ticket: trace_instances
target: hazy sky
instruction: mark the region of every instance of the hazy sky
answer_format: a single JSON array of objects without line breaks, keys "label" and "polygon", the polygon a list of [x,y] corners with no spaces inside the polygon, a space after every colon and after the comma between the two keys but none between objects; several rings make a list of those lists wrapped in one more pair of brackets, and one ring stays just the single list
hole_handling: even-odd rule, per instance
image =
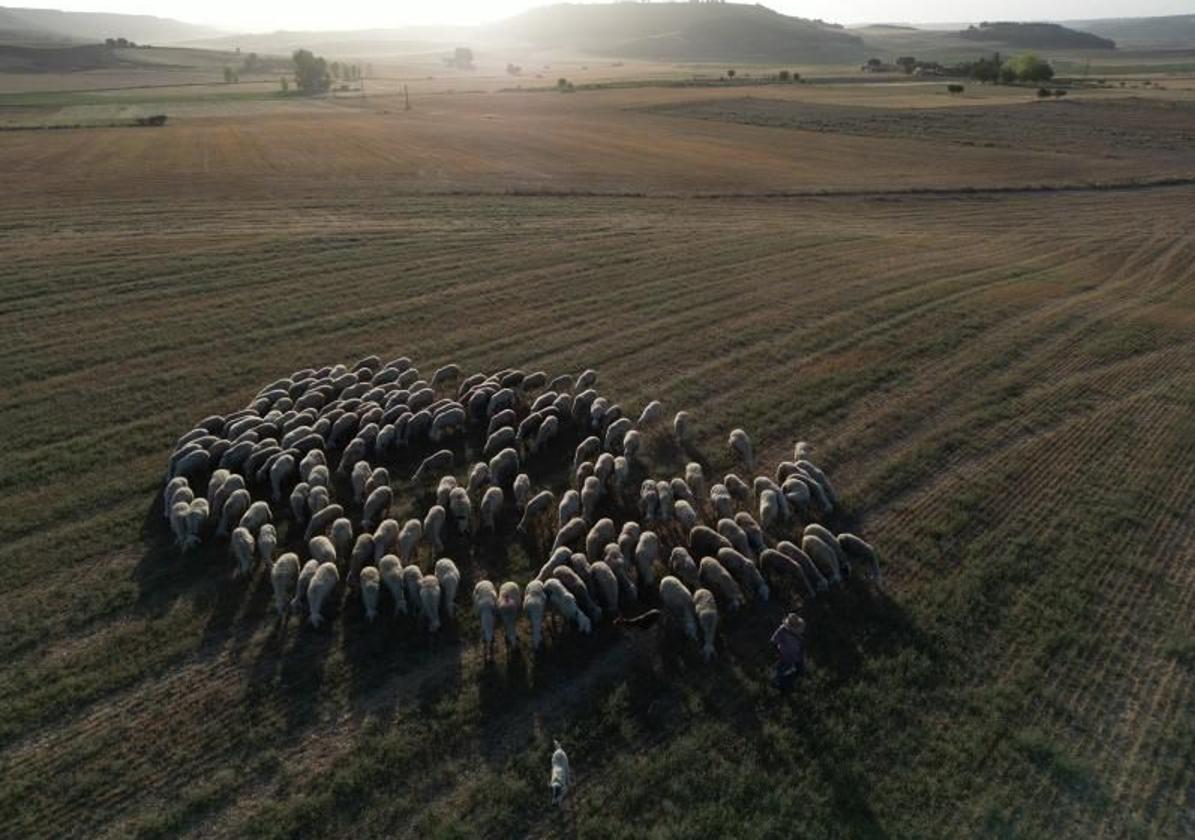
[{"label": "hazy sky", "polygon": [[[300,2],[296,0],[56,0],[6,0],[8,5],[156,15],[237,30],[268,31],[279,29],[344,29],[399,26],[415,24],[472,24],[505,17],[533,5],[547,5],[543,0],[356,0],[352,2]],[[1059,0],[1046,4],[1032,0],[1003,0],[996,9],[991,3],[975,0],[776,0],[763,4],[786,13],[844,23],[873,22],[949,22],[989,20],[1053,20],[1192,13],[1192,0]]]}]

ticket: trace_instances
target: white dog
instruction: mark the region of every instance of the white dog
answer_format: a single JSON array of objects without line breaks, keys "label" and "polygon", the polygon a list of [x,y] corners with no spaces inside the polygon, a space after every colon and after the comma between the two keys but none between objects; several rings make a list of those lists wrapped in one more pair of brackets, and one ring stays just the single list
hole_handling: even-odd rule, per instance
[{"label": "white dog", "polygon": [[568,756],[558,741],[554,741],[555,749],[551,761],[550,788],[553,804],[559,805],[567,793],[571,778]]}]

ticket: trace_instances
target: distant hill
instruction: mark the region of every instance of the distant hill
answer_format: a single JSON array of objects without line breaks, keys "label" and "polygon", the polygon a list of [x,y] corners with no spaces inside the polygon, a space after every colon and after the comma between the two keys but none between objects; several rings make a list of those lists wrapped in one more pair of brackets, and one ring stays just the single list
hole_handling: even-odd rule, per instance
[{"label": "distant hill", "polygon": [[1195,14],[1173,16],[1101,19],[1065,22],[1067,26],[1115,40],[1122,49],[1195,49]]},{"label": "distant hill", "polygon": [[47,9],[0,7],[0,32],[6,40],[20,40],[23,36],[33,40],[59,39],[90,43],[102,42],[106,38],[122,37],[141,44],[161,44],[176,43],[222,34],[216,29],[153,16],[82,12],[69,12]]},{"label": "distant hill", "polygon": [[782,62],[855,61],[864,54],[862,39],[833,24],[782,15],[760,5],[676,2],[658,3],[563,4],[537,8],[484,28],[482,35],[538,48],[571,49],[611,57],[681,61],[743,61]]},{"label": "distant hill", "polygon": [[61,46],[56,45],[36,46],[21,46],[0,44],[0,72],[38,73],[43,72],[66,72],[139,66],[122,58],[117,51],[97,44]]},{"label": "distant hill", "polygon": [[1116,44],[1112,40],[1052,23],[987,22],[976,25],[956,33],[961,37],[972,41],[997,42],[1013,47],[1031,49],[1116,49]]}]

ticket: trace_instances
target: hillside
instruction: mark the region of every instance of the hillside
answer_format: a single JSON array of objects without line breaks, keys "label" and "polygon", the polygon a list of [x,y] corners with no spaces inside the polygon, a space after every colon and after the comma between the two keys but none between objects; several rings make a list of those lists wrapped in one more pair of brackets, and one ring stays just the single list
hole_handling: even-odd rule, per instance
[{"label": "hillside", "polygon": [[88,42],[99,42],[111,37],[122,37],[138,43],[162,44],[179,42],[213,36],[220,33],[216,29],[153,16],[82,12],[69,12],[47,9],[0,7],[0,33],[11,39],[14,35],[27,34],[33,39],[43,40],[50,37]]},{"label": "hillside", "polygon": [[1012,47],[1031,49],[1115,49],[1116,45],[1112,40],[1052,23],[990,22],[984,22],[976,26],[971,26],[957,34],[961,37],[975,41],[1001,43]]},{"label": "hillside", "polygon": [[863,54],[863,40],[836,25],[783,15],[759,5],[729,4],[660,3],[644,4],[619,3],[615,4],[563,4],[535,9],[485,28],[484,35],[498,39],[548,49],[573,49],[614,57],[676,61],[799,61],[854,60]]},{"label": "hillside", "polygon": [[0,44],[0,72],[42,73],[47,72],[75,72],[89,70],[137,66],[136,62],[126,60],[118,52],[103,45],[39,46],[21,46]]},{"label": "hillside", "polygon": [[1178,49],[1195,49],[1195,14],[1172,16],[1132,18],[1116,18],[1066,22],[1067,26],[1115,40],[1120,47],[1132,49],[1155,48]]}]

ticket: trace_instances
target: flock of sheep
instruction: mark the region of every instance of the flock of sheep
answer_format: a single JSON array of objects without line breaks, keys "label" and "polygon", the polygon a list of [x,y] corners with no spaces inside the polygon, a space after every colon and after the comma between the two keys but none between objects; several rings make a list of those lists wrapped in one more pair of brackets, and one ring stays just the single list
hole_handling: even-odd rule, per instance
[{"label": "flock of sheep", "polygon": [[[453,618],[463,574],[445,546],[468,547],[478,539],[513,538],[547,561],[527,584],[478,579],[471,591],[487,658],[492,655],[500,622],[508,647],[517,645],[519,621],[527,620],[533,650],[541,647],[546,613],[554,613],[581,633],[637,603],[654,605],[710,658],[721,616],[769,599],[778,585],[804,601],[840,585],[856,564],[878,581],[877,554],[860,537],[827,529],[838,499],[804,442],[771,473],[745,480],[732,473],[709,485],[701,464],[689,462],[682,477],[650,479],[641,456],[646,439],[671,434],[682,451],[691,451],[694,420],[682,410],[668,431],[662,404],[652,400],[635,418],[595,390],[595,371],[555,377],[513,369],[464,377],[458,365],[441,366],[427,381],[405,356],[384,364],[373,355],[352,365],[299,370],[262,388],[247,407],[227,415],[206,417],[178,440],[171,454],[162,501],[176,544],[185,551],[212,539],[227,540],[239,576],[250,576],[261,562],[268,569],[278,614],[305,610],[312,626],[319,628],[332,601],[345,588],[359,598],[366,618],[373,623],[387,599],[392,615],[413,615],[431,635]],[[573,450],[569,487],[559,494],[535,487],[529,473],[550,474]],[[757,471],[751,441],[737,428],[728,435],[729,452],[748,477]],[[389,514],[403,504],[424,514],[401,523]],[[467,451],[480,452],[481,459],[461,470]],[[412,469],[408,479],[391,475],[403,463]]]}]

